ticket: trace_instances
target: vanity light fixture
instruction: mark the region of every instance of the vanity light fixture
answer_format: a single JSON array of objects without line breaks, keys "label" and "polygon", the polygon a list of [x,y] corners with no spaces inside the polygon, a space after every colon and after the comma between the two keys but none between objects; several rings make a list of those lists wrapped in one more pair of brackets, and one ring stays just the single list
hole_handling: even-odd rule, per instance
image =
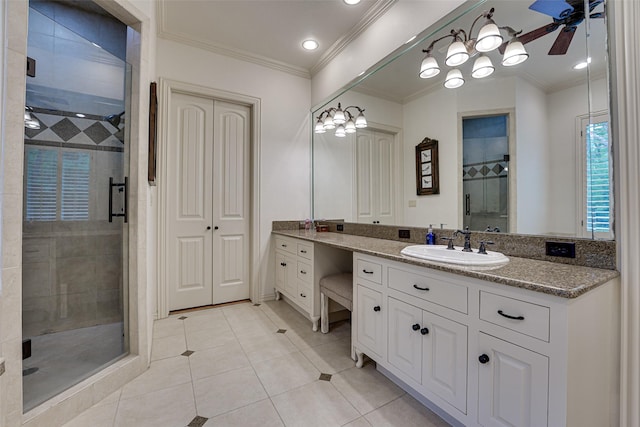
[{"label": "vanity light fixture", "polygon": [[[490,11],[485,11],[474,20],[468,32],[462,29],[452,29],[449,34],[436,39],[423,51],[426,55],[421,64],[419,74],[420,78],[432,78],[440,73],[440,68],[436,59],[432,54],[435,44],[442,40],[449,38],[453,39],[447,50],[445,64],[453,69],[447,73],[444,86],[448,88],[456,88],[464,85],[464,79],[461,72],[458,68],[470,58],[480,54],[474,62],[471,74],[473,78],[483,78],[492,74],[495,69],[489,57],[485,54],[500,47],[504,41],[501,31],[505,31],[512,39],[507,43],[502,62],[502,66],[512,66],[523,62],[529,57],[518,36],[522,31],[517,32],[510,27],[506,26],[499,27],[492,19],[495,9],[491,7]],[[486,18],[476,38],[472,37],[474,27],[481,18]]]},{"label": "vanity light fixture", "polygon": [[359,3],[360,3],[361,0],[343,0],[345,4],[350,5],[355,5]]},{"label": "vanity light fixture", "polygon": [[[356,106],[350,106],[342,109],[340,102],[337,108],[332,107],[325,110],[317,117],[317,121],[314,128],[314,133],[324,133],[328,130],[335,129],[335,136],[340,137],[344,137],[348,134],[353,133],[358,129],[367,127],[367,122],[364,113],[365,110]],[[352,112],[348,110],[357,110],[357,116],[355,112]]]}]

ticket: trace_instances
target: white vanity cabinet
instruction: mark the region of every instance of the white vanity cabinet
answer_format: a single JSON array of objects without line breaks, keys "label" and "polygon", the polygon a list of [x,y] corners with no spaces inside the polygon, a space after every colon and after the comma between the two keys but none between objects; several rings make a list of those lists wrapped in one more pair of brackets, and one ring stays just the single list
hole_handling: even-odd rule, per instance
[{"label": "white vanity cabinet", "polygon": [[318,324],[320,317],[320,305],[319,280],[326,275],[342,272],[351,271],[351,264],[352,256],[350,252],[317,244],[306,240],[277,235],[274,239],[275,243],[275,289],[276,299],[280,299],[283,294],[290,304],[312,321],[312,327],[314,331],[318,331]]},{"label": "white vanity cabinet", "polygon": [[[618,349],[618,280],[614,279],[576,298],[564,298],[362,254],[354,253],[354,286],[353,347],[360,366],[364,354],[375,360],[381,370],[429,406],[447,414],[452,422],[467,426],[561,427],[565,426],[596,427],[617,425]],[[374,297],[381,308],[378,319],[372,314],[370,304],[363,301]],[[376,280],[364,279],[365,275]]]}]

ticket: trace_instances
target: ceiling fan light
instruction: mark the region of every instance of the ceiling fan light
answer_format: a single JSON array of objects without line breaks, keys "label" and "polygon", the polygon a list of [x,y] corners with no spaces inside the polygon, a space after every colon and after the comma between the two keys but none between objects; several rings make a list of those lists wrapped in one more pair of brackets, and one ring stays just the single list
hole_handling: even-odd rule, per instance
[{"label": "ceiling fan light", "polygon": [[461,65],[467,61],[469,57],[469,54],[464,43],[458,40],[452,43],[448,48],[445,63],[447,66],[454,67]]},{"label": "ceiling fan light", "polygon": [[514,66],[519,64],[525,61],[529,56],[524,47],[522,43],[516,38],[510,41],[505,50],[502,62],[502,66]]},{"label": "ceiling fan light", "polygon": [[454,89],[460,87],[464,84],[464,79],[460,70],[456,69],[451,69],[447,74],[444,84],[445,88]]},{"label": "ceiling fan light", "polygon": [[341,124],[339,125],[338,125],[335,132],[335,136],[341,138],[346,136],[346,133],[345,126]]},{"label": "ceiling fan light", "polygon": [[355,127],[360,129],[361,128],[366,128],[367,126],[367,122],[365,117],[363,113],[361,112],[360,112],[356,119],[355,123]]},{"label": "ceiling fan light", "polygon": [[476,41],[475,45],[475,49],[479,52],[489,52],[499,47],[503,43],[503,38],[498,27],[493,21],[489,19],[486,24],[481,28]]},{"label": "ceiling fan light", "polygon": [[483,78],[488,76],[492,74],[495,69],[489,57],[485,55],[481,55],[475,60],[471,74],[473,78]]},{"label": "ceiling fan light", "polygon": [[425,79],[434,77],[440,73],[440,69],[436,60],[431,54],[428,54],[423,60],[421,64],[420,70],[419,77]]},{"label": "ceiling fan light", "polygon": [[348,134],[357,132],[356,131],[356,127],[354,121],[350,118],[346,123],[344,127],[345,127],[345,132]]},{"label": "ceiling fan light", "polygon": [[329,114],[325,119],[323,123],[323,128],[326,130],[333,129],[336,127],[331,116]]}]

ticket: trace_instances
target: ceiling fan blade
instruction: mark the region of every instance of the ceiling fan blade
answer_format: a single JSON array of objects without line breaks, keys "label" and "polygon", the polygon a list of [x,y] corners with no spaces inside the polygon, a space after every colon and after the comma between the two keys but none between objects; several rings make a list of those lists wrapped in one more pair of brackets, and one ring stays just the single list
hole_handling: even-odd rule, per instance
[{"label": "ceiling fan blade", "polygon": [[576,27],[569,27],[565,26],[565,27],[559,34],[551,48],[548,54],[551,55],[565,55],[576,31]]},{"label": "ceiling fan blade", "polygon": [[[555,23],[551,23],[546,25],[519,36],[518,37],[521,43],[525,44],[537,39],[558,29],[560,25]],[[499,48],[499,52],[503,55],[509,41],[502,44]]]}]

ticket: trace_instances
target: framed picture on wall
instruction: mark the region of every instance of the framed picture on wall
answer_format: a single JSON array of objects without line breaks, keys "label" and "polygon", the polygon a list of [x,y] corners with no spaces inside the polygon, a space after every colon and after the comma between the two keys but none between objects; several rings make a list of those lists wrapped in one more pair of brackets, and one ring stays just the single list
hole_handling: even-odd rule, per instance
[{"label": "framed picture on wall", "polygon": [[416,146],[416,181],[417,195],[426,195],[439,194],[438,163],[438,141],[427,137],[421,143]]}]

